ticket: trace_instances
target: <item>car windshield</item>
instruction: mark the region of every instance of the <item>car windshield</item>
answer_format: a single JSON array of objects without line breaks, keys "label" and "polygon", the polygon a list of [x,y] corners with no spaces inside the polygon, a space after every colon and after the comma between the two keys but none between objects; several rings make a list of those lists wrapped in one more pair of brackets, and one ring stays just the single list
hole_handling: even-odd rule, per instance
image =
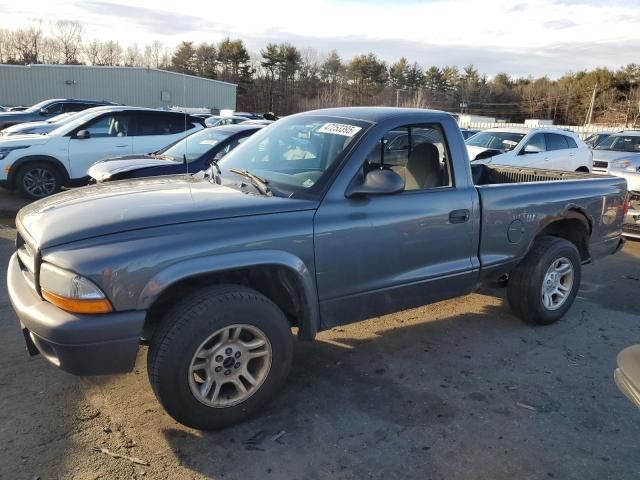
[{"label": "car windshield", "polygon": [[468,145],[505,151],[510,151],[515,148],[525,135],[521,133],[507,132],[479,132],[467,139],[465,142]]},{"label": "car windshield", "polygon": [[602,150],[626,152],[640,153],[640,135],[636,136],[626,135],[613,135],[598,142],[594,149],[597,150]]},{"label": "car windshield", "polygon": [[39,110],[48,105],[52,103],[50,100],[46,100],[33,105],[25,110],[25,112],[31,113],[39,111]]},{"label": "car windshield", "polygon": [[240,146],[231,152],[219,162],[223,177],[234,175],[229,169],[245,170],[264,179],[277,188],[295,193],[317,193],[321,190],[334,169],[339,164],[349,145],[358,140],[370,123],[343,118],[302,115],[280,120],[253,135]]},{"label": "car windshield", "polygon": [[206,128],[185,138],[158,153],[163,156],[172,157],[173,159],[182,161],[185,157],[188,163],[196,160],[222,142],[229,138],[234,132],[222,131],[213,128]]}]

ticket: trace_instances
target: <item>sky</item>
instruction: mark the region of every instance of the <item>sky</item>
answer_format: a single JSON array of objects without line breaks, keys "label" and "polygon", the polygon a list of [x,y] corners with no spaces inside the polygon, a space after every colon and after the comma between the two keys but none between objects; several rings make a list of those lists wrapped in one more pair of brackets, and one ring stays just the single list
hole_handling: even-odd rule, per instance
[{"label": "sky", "polygon": [[403,55],[425,67],[474,64],[480,71],[489,75],[504,71],[515,77],[532,75],[556,78],[564,73],[602,66],[617,68],[632,62],[640,63],[640,0],[438,0],[401,0],[397,1],[369,0],[273,0],[210,1],[140,0],[133,1],[111,0],[26,0],[0,0],[0,28],[24,28],[41,18],[45,27],[58,20],[77,20],[84,25],[84,39],[116,40],[125,45],[135,43],[141,47],[156,40],[173,47],[183,40],[215,42],[227,36],[244,40],[250,51],[257,51],[269,42],[290,42],[301,49],[313,48],[321,54],[336,49],[345,60],[362,53],[372,52],[391,63]]}]

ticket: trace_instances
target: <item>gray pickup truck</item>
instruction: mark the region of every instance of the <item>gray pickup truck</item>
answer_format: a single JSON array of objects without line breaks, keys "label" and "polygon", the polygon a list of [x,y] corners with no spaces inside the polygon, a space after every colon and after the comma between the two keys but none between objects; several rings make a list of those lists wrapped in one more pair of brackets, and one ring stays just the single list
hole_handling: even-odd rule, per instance
[{"label": "gray pickup truck", "polygon": [[509,304],[517,316],[531,324],[549,324],[562,317],[574,301],[580,282],[582,264],[615,252],[622,246],[622,223],[628,204],[624,178],[486,165],[470,166],[460,129],[448,113],[416,109],[346,108],[314,111],[287,117],[260,131],[203,173],[115,182],[71,190],[31,204],[18,212],[16,249],[8,268],[9,294],[31,353],[39,352],[57,367],[80,376],[131,371],[141,343],[150,345],[147,357],[149,378],[158,400],[177,421],[194,428],[211,429],[234,423],[256,412],[278,391],[288,373],[293,355],[293,331],[303,340],[312,340],[317,332],[339,325],[470,293],[485,283],[507,285]]}]

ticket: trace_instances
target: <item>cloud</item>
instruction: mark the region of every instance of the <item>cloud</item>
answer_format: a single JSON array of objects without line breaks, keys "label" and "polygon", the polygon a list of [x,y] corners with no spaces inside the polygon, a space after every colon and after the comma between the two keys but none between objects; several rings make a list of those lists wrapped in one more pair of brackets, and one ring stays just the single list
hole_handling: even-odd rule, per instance
[{"label": "cloud", "polygon": [[549,21],[543,23],[543,28],[554,29],[565,29],[577,26],[577,24],[570,20],[562,19],[557,20]]},{"label": "cloud", "polygon": [[311,47],[320,52],[336,49],[345,60],[359,53],[373,52],[389,62],[403,56],[424,66],[465,65],[473,62],[481,71],[491,74],[504,71],[516,76],[545,75],[556,77],[569,70],[579,70],[601,66],[616,67],[635,61],[640,43],[640,3],[636,0],[608,0],[607,4],[586,0],[528,0],[511,4],[502,0],[443,0],[394,2],[382,0],[314,0],[312,7],[297,0],[279,0],[277,4],[260,0],[245,0],[241,2],[198,2],[190,9],[176,0],[136,0],[135,6],[124,0],[30,0],[27,13],[23,3],[0,0],[3,4],[0,19],[0,28],[14,28],[28,25],[35,13],[47,23],[62,19],[76,19],[86,25],[85,38],[113,39],[124,43],[150,44],[155,39],[173,47],[181,41],[212,42],[227,36],[243,39],[255,53],[268,42],[290,42],[301,48]]},{"label": "cloud", "polygon": [[148,33],[159,35],[168,35],[181,34],[194,30],[198,31],[205,30],[220,30],[229,27],[222,24],[206,20],[201,16],[188,15],[154,8],[149,8],[98,1],[85,1],[81,4],[87,12],[107,17],[123,20],[144,28]]}]

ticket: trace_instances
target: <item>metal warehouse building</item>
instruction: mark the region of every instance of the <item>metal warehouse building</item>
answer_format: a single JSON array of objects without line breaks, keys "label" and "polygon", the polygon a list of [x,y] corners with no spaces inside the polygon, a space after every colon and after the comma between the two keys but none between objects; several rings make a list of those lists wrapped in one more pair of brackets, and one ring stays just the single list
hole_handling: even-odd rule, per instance
[{"label": "metal warehouse building", "polygon": [[57,98],[103,99],[128,105],[155,108],[167,108],[172,106],[189,107],[203,107],[213,109],[236,109],[236,85],[230,83],[171,72],[163,70],[132,67],[80,66],[70,65],[32,65],[24,66],[0,65],[0,105],[13,106],[29,106],[46,99]]}]

